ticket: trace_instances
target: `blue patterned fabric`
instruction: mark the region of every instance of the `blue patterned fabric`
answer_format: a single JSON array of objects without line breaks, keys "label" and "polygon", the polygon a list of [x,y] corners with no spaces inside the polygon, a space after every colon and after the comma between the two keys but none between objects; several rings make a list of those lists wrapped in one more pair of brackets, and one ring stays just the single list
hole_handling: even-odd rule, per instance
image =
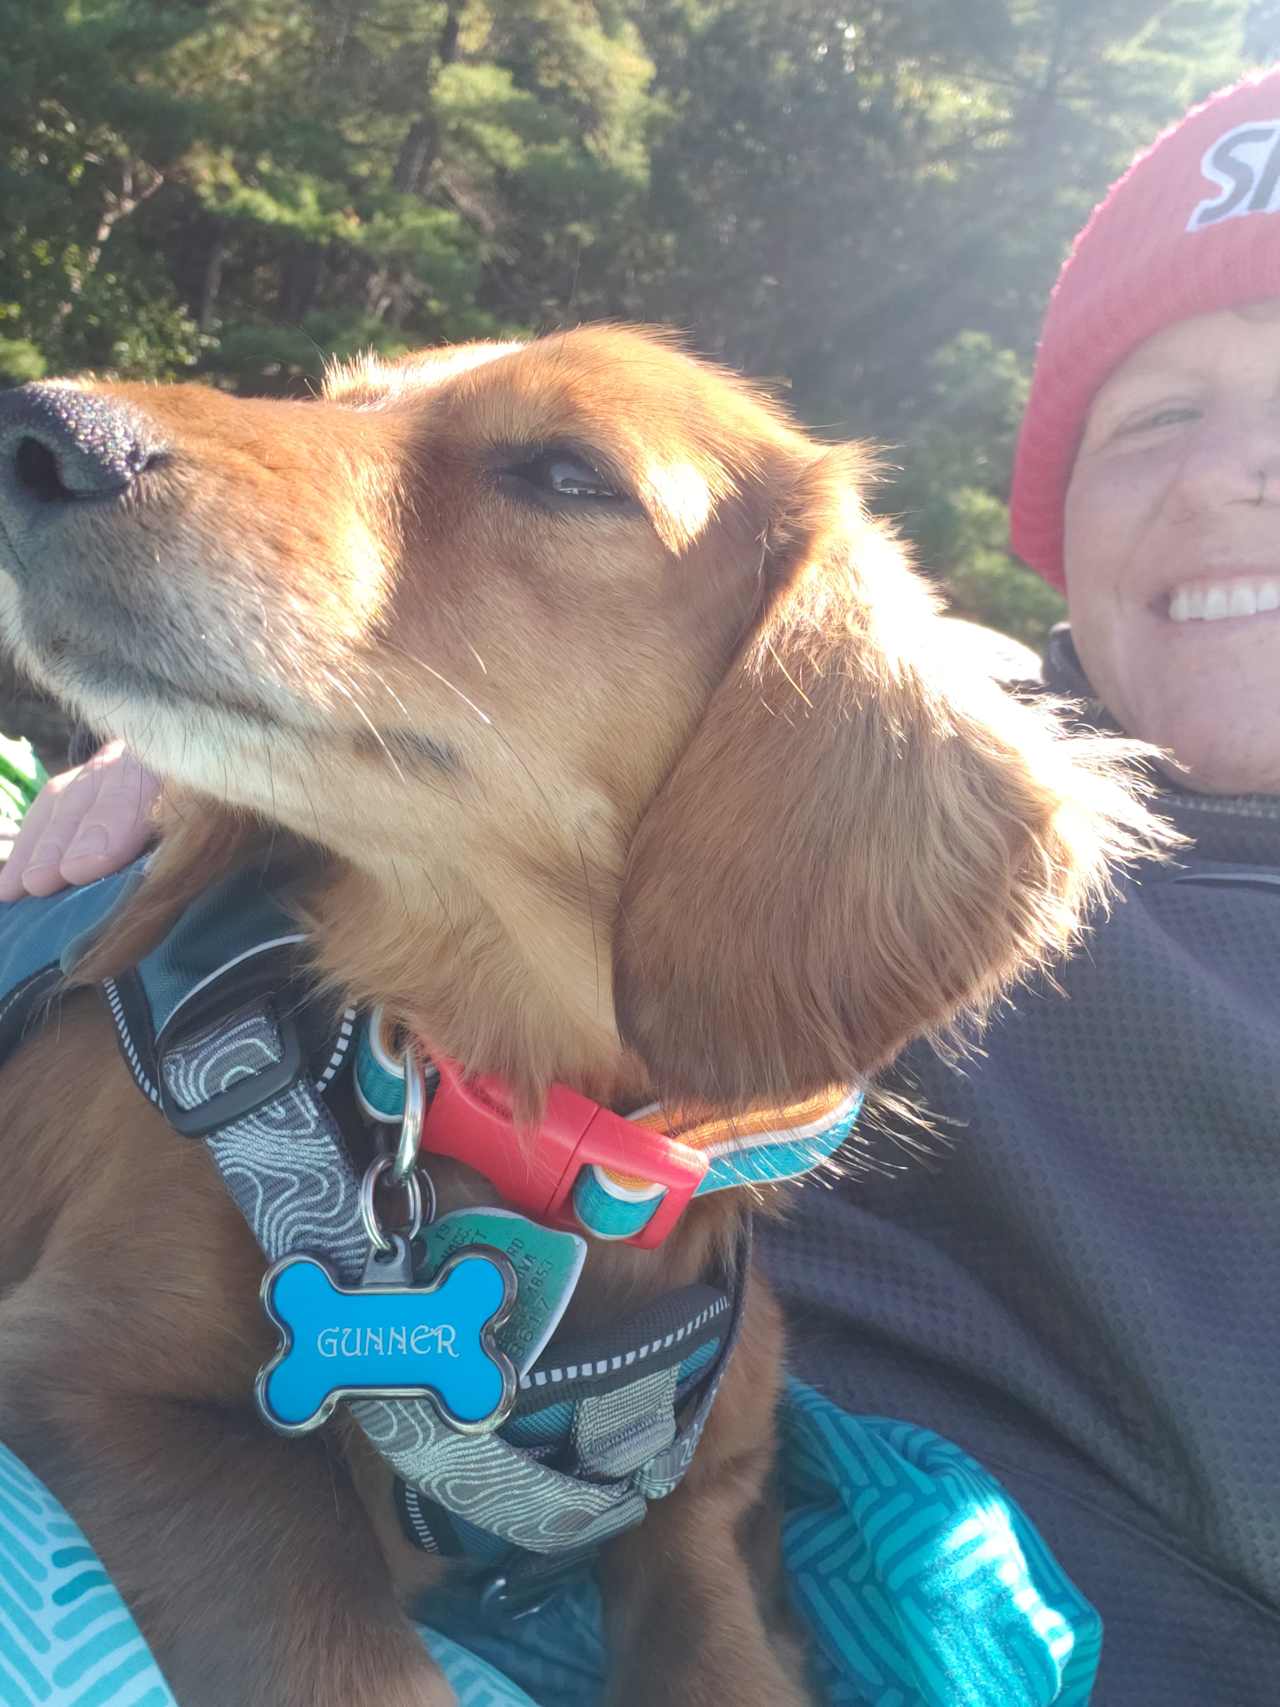
[{"label": "blue patterned fabric", "polygon": [[833,1707],[1078,1707],[1089,1701],[1101,1649],[1101,1620],[1057,1565],[1032,1525],[992,1476],[955,1445],[914,1424],[851,1416],[814,1391],[793,1381],[781,1416],[785,1564],[794,1601],[813,1632],[826,1701]]},{"label": "blue patterned fabric", "polygon": [[[808,1387],[792,1382],[782,1411],[783,1546],[793,1599],[813,1638],[815,1699],[832,1707],[1083,1707],[1090,1700],[1101,1644],[1100,1619],[1054,1562],[1031,1523],[991,1476],[958,1448],[916,1425],[849,1415]],[[120,1600],[75,1525],[34,1477],[0,1446],[0,1707],[177,1707]],[[508,1624],[486,1623],[473,1596],[438,1595],[424,1639],[456,1691],[459,1707],[599,1707],[606,1661],[595,1581],[586,1578],[560,1592],[534,1615]]]},{"label": "blue patterned fabric", "polygon": [[[814,1699],[831,1707],[1084,1707],[1089,1701],[1101,1649],[1101,1620],[1054,1562],[1031,1523],[990,1475],[957,1447],[916,1425],[849,1415],[810,1388],[792,1381],[781,1414],[784,1559],[793,1601],[814,1640]],[[510,1680],[510,1695],[460,1697],[461,1707],[597,1707],[603,1692],[605,1658],[595,1582],[586,1580],[559,1594],[535,1616],[504,1627],[487,1623],[470,1600],[442,1594],[427,1609],[434,1627]]]},{"label": "blue patterned fabric", "polygon": [[78,1528],[51,1494],[7,1449],[0,1445],[0,1704],[11,1707],[177,1707],[128,1610]]}]

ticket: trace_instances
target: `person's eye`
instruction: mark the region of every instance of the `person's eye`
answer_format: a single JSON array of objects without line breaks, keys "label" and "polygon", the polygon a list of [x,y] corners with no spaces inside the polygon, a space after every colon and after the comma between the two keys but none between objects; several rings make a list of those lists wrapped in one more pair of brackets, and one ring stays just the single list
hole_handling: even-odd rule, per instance
[{"label": "person's eye", "polygon": [[580,453],[553,448],[521,462],[508,465],[502,472],[508,480],[519,481],[539,495],[547,498],[601,502],[621,502],[627,496]]},{"label": "person's eye", "polygon": [[1123,422],[1117,432],[1116,437],[1126,437],[1158,430],[1198,418],[1199,409],[1192,404],[1168,404],[1155,409],[1140,412]]}]

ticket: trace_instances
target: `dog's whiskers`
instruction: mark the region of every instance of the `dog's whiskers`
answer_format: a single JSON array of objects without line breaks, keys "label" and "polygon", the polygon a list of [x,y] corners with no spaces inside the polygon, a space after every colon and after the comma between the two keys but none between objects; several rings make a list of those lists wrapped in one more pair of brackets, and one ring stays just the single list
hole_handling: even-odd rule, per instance
[{"label": "dog's whiskers", "polygon": [[366,725],[377,743],[381,747],[393,769],[399,782],[405,786],[407,782],[403,770],[385,739],[361,704],[353,687],[344,684],[335,673],[321,666],[321,672],[329,683],[350,702],[353,708]]},{"label": "dog's whiskers", "polygon": [[411,723],[412,715],[381,672],[366,663],[364,672],[375,681],[378,686],[394,701],[396,706]]},{"label": "dog's whiskers", "polygon": [[492,718],[484,711],[459,688],[438,670],[423,659],[394,642],[387,641],[388,648],[399,653],[409,662],[426,671],[457,696],[484,724],[492,726]]},{"label": "dog's whiskers", "polygon": [[[391,698],[404,717],[411,731],[414,724],[414,716],[382,674],[366,661],[363,666],[363,674]],[[455,784],[449,789],[450,796],[460,808],[463,804],[462,795]],[[442,793],[446,791],[429,782],[424,778],[424,784],[434,792]],[[348,672],[347,679],[354,689],[357,681],[353,672]],[[386,742],[379,736],[380,742],[385,748]],[[449,770],[445,766],[445,776],[449,776]]]}]

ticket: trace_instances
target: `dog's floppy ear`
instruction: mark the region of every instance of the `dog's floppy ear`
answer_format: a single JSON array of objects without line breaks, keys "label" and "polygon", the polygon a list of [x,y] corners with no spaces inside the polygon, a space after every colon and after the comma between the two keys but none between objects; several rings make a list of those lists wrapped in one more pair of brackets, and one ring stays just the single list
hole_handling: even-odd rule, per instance
[{"label": "dog's floppy ear", "polygon": [[254,816],[167,784],[159,804],[160,839],[140,884],[75,967],[70,982],[78,986],[99,981],[133,965],[160,942],[180,914],[201,893],[242,866],[265,857],[268,850],[286,852],[287,837]]},{"label": "dog's floppy ear", "polygon": [[947,657],[947,626],[889,530],[861,507],[856,452],[816,453],[794,478],[766,534],[765,607],[639,827],[629,851],[614,939],[616,1009],[621,1037],[644,1059],[659,1094],[676,1102],[725,1106],[784,1101],[863,1076],[892,1058],[908,1039],[979,1011],[1010,981],[1070,942],[1089,903],[1106,892],[1109,866],[1160,835],[1102,741],[1070,740],[1046,712],[1015,702],[982,673]]}]

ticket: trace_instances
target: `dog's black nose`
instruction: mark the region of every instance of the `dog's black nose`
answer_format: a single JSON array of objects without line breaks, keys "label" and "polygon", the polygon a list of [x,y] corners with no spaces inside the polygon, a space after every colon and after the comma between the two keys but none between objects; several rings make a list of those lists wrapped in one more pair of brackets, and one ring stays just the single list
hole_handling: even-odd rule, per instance
[{"label": "dog's black nose", "polygon": [[33,383],[0,394],[0,506],[30,509],[122,495],[164,456],[163,446],[144,418],[127,403],[62,385]]}]

